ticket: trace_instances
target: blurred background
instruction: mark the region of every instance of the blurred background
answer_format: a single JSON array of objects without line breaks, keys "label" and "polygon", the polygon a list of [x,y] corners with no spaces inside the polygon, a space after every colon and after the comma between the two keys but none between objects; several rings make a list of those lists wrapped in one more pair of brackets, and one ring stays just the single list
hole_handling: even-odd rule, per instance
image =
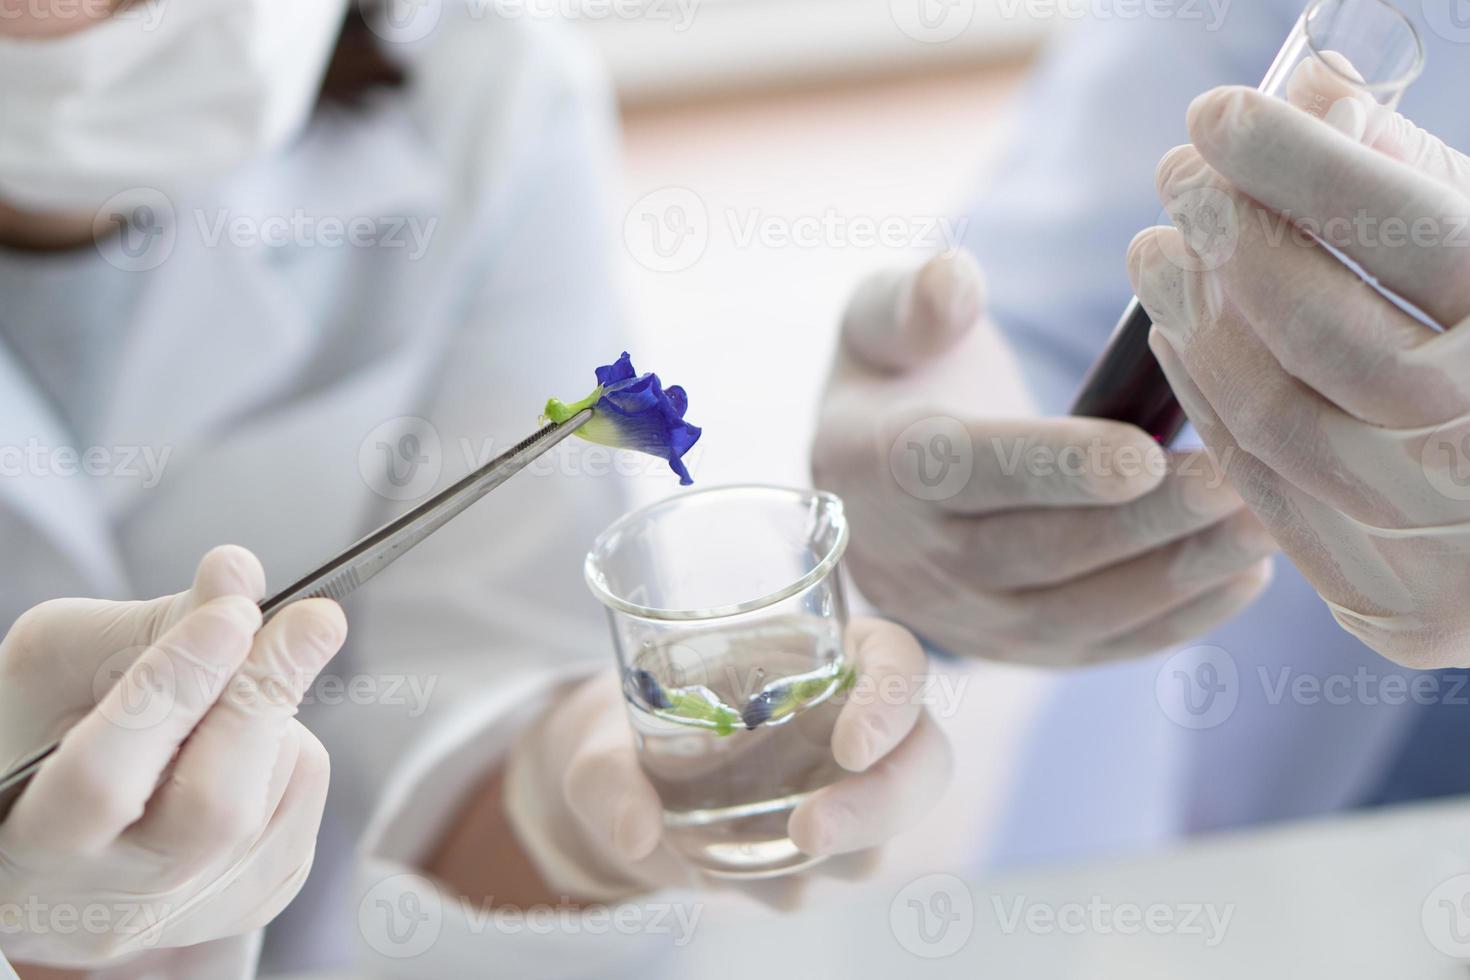
[{"label": "blurred background", "polygon": [[[1020,0],[609,0],[609,15],[574,14],[578,0],[562,0],[563,12],[596,46],[614,79],[623,112],[626,153],[622,260],[630,316],[642,359],[672,376],[676,364],[686,387],[702,395],[698,419],[717,433],[698,460],[697,478],[715,483],[736,480],[806,481],[805,449],[816,421],[813,377],[824,373],[846,298],[862,276],[949,249],[963,232],[963,213],[1012,126],[1007,108],[1044,36],[1063,18],[1037,19],[1038,5]],[[759,404],[732,363],[748,358],[773,380]],[[986,387],[1015,385],[1000,359]],[[710,349],[729,351],[730,358],[709,358]]]}]

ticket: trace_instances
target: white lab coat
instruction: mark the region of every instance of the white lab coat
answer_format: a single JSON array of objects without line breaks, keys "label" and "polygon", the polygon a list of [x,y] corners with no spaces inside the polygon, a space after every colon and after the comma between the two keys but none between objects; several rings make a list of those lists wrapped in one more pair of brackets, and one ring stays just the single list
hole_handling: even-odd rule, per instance
[{"label": "white lab coat", "polygon": [[[1180,835],[1328,812],[1363,802],[1382,781],[1419,717],[1419,706],[1398,700],[1381,679],[1405,674],[1338,628],[1311,586],[1282,558],[1266,596],[1243,615],[1195,643],[1224,649],[1237,669],[1235,708],[1223,717],[1191,716],[1182,704],[1178,671],[1191,678],[1197,664],[1160,658],[1059,676],[1032,729],[1008,815],[988,849],[991,866],[1010,866],[1154,846]],[[1303,0],[1258,0],[1230,5],[1221,24],[1197,0],[1174,0],[1171,16],[1106,17],[1078,25],[1047,53],[1019,108],[1019,138],[973,209],[966,242],[988,273],[991,313],[1014,347],[1041,409],[1062,413],[1130,296],[1122,258],[1135,232],[1166,221],[1152,181],[1157,162],[1168,149],[1188,140],[1184,113],[1193,96],[1220,84],[1258,84],[1304,5]],[[1428,69],[1402,103],[1405,114],[1462,149],[1470,149],[1470,126],[1462,105],[1470,70],[1464,43],[1470,31],[1435,30],[1458,24],[1454,0],[1399,4],[1414,17],[1427,45]],[[1304,676],[1339,685],[1333,697],[1282,695],[1281,682]],[[1361,667],[1384,698],[1341,697],[1340,677],[1353,678]],[[1470,745],[1439,746],[1446,765],[1470,756]]]},{"label": "white lab coat", "polygon": [[[612,100],[593,60],[555,26],[539,19],[470,18],[467,7],[445,4],[443,25],[408,54],[412,84],[358,112],[334,111],[317,119],[289,151],[173,201],[171,251],[157,269],[124,272],[96,253],[0,256],[0,447],[105,447],[113,456],[112,475],[60,475],[58,465],[11,458],[0,488],[0,623],[56,594],[149,597],[186,587],[199,556],[216,543],[236,542],[256,552],[276,589],[412,503],[388,498],[383,442],[404,479],[414,476],[403,450],[440,474],[417,492],[418,500],[529,433],[547,396],[580,397],[595,384],[591,369],[620,353],[608,191],[616,187]],[[270,931],[267,961],[290,970],[343,963],[362,944],[351,883],[354,847],[391,771],[447,718],[474,717],[482,723],[500,709],[495,692],[545,690],[542,677],[575,660],[611,663],[605,623],[581,580],[581,559],[593,536],[622,510],[618,477],[598,467],[597,448],[576,444],[517,478],[347,601],[351,635],[332,672],[351,682],[302,712],[333,755],[333,784],[312,878],[305,891]],[[432,228],[427,247],[374,247],[209,243],[223,207],[230,217],[378,218],[385,226]],[[256,936],[172,955],[151,954],[116,976],[163,964],[169,975],[220,980],[252,973]],[[402,415],[427,419],[439,437],[407,445],[379,425]],[[141,460],[143,447],[167,462],[155,487]]]}]

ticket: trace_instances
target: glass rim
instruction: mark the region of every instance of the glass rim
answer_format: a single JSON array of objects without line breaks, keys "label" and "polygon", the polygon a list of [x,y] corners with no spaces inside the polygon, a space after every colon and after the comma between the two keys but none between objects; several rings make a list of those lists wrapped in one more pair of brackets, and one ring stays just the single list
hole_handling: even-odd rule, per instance
[{"label": "glass rim", "polygon": [[[674,495],[633,510],[616,520],[598,535],[584,561],[584,578],[592,594],[608,608],[645,620],[672,622],[687,622],[725,618],[760,610],[798,594],[824,578],[834,570],[844,555],[850,535],[843,502],[836,494],[812,488],[803,489],[770,484],[751,483],[713,486]],[[751,492],[775,494],[807,502],[819,502],[835,516],[837,538],[817,563],[797,580],[771,593],[735,604],[696,610],[677,609],[643,606],[620,597],[607,588],[597,570],[597,557],[604,549],[608,539],[658,511],[696,497]]]},{"label": "glass rim", "polygon": [[1390,14],[1408,33],[1414,44],[1415,54],[1413,65],[1397,78],[1371,83],[1348,75],[1332,64],[1318,45],[1311,28],[1313,16],[1330,5],[1340,3],[1344,0],[1313,0],[1303,14],[1302,29],[1306,43],[1313,56],[1334,75],[1358,89],[1375,94],[1405,91],[1422,73],[1426,65],[1426,53],[1421,35],[1407,15],[1392,0],[1362,0],[1375,4]]}]

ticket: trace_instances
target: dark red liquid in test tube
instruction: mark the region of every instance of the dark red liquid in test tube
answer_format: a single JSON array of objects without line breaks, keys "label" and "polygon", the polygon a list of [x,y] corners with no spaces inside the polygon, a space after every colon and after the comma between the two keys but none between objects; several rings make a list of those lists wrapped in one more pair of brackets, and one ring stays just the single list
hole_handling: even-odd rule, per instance
[{"label": "dark red liquid in test tube", "polygon": [[1166,447],[1172,443],[1188,421],[1147,342],[1152,322],[1136,298],[1115,329],[1106,349],[1090,370],[1072,406],[1072,415],[1125,422],[1143,429]]}]

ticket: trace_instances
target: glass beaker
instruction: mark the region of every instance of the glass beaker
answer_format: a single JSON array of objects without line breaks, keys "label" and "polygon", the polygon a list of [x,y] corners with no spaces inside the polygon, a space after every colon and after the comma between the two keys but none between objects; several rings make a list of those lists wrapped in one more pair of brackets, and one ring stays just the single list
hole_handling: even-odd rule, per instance
[{"label": "glass beaker", "polygon": [[765,486],[731,486],[682,494],[624,516],[599,536],[586,560],[585,575],[592,592],[607,608],[641,766],[663,800],[667,842],[690,863],[716,876],[755,878],[790,873],[819,860],[798,850],[787,833],[788,815],[803,798],[842,775],[830,749],[833,726],[855,671],[842,646],[848,619],[840,568],[849,533],[841,501],[830,493]]}]

